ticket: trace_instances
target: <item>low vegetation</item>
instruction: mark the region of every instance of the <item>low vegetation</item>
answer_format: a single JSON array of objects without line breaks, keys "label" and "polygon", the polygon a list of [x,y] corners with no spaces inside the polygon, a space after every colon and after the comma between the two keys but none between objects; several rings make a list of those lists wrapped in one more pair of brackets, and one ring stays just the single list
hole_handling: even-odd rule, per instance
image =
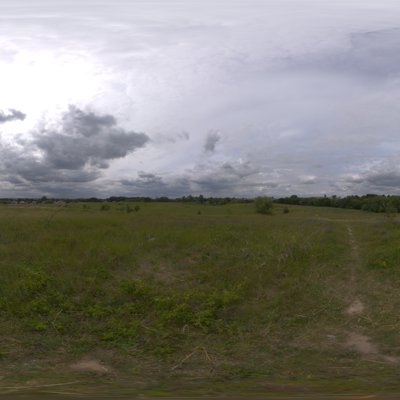
[{"label": "low vegetation", "polygon": [[[103,384],[102,395],[124,389],[130,393],[154,394],[180,390],[185,394],[206,390],[210,393],[243,391],[257,393],[286,390],[284,386],[317,391],[334,392],[362,387],[366,391],[382,387],[393,388],[399,373],[394,365],[368,362],[355,349],[344,345],[349,331],[363,332],[378,343],[381,354],[395,357],[399,355],[395,343],[399,338],[395,313],[400,277],[400,229],[395,217],[383,218],[361,211],[310,207],[273,205],[269,198],[261,198],[253,204],[231,204],[225,208],[195,203],[142,203],[73,204],[63,207],[43,205],[17,206],[5,205],[0,208],[1,285],[0,290],[0,369],[3,387],[37,387],[45,391],[47,385],[80,381],[79,388],[72,385],[69,391],[97,393],[96,376],[72,368],[86,358],[96,359],[104,368]],[[354,319],[344,313],[352,297],[362,298],[369,313]],[[357,241],[357,256],[349,239],[349,227]],[[352,288],[349,282],[353,273],[358,274]],[[261,204],[263,213],[256,213],[257,204]],[[143,382],[133,388],[132,379]]]}]

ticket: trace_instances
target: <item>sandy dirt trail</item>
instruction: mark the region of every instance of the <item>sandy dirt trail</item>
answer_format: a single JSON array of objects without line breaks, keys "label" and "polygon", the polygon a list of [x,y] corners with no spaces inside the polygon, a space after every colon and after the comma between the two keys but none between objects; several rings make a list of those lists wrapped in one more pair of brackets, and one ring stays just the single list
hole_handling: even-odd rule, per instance
[{"label": "sandy dirt trail", "polygon": [[[350,284],[347,290],[347,294],[350,305],[345,311],[348,316],[353,317],[362,316],[365,310],[365,306],[361,299],[356,295],[357,291],[357,267],[359,263],[358,248],[351,228],[347,226],[349,235],[349,239],[355,261],[351,264]],[[400,364],[400,357],[389,356],[380,354],[378,348],[378,346],[369,342],[370,338],[360,333],[353,332],[349,332],[347,341],[345,342],[345,346],[355,350],[365,357],[370,358],[379,358],[391,363]]]}]

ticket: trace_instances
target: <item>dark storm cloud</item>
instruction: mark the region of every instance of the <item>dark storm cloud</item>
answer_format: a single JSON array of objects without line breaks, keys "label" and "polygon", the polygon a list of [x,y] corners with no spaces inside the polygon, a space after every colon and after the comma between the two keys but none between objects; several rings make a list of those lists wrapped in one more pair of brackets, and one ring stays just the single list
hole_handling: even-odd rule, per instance
[{"label": "dark storm cloud", "polygon": [[26,114],[25,114],[18,110],[12,109],[8,109],[9,113],[4,113],[1,109],[0,112],[0,124],[12,121],[18,120],[22,121],[26,118]]},{"label": "dark storm cloud", "polygon": [[352,189],[366,193],[370,191],[377,191],[384,190],[390,193],[398,193],[398,188],[400,185],[400,171],[397,166],[390,163],[386,163],[382,165],[375,166],[364,172],[351,175],[344,178],[343,183],[347,189]]},{"label": "dark storm cloud", "polygon": [[370,172],[365,175],[365,180],[371,185],[379,187],[389,187],[396,188],[400,186],[400,171],[396,170],[390,170],[386,171],[376,171]]},{"label": "dark storm cloud", "polygon": [[28,183],[35,184],[46,182],[69,183],[84,183],[93,181],[100,177],[102,169],[108,168],[108,161],[123,158],[137,149],[145,146],[150,139],[147,135],[125,130],[117,126],[117,120],[111,115],[99,116],[92,112],[85,112],[71,105],[68,111],[63,114],[60,121],[56,121],[51,128],[33,131],[29,139],[23,140],[17,134],[16,141],[20,146],[0,145],[0,173],[3,177],[3,181],[16,184]]},{"label": "dark storm cloud", "polygon": [[123,158],[128,154],[139,148],[144,147],[149,140],[148,136],[142,133],[130,132],[118,127],[115,119],[112,115],[98,116],[91,112],[87,113],[71,105],[68,112],[63,115],[61,127],[59,131],[52,130],[36,133],[34,136],[33,144],[43,151],[43,163],[55,169],[79,170],[86,165],[103,169],[108,168],[108,161]]},{"label": "dark storm cloud", "polygon": [[157,189],[161,187],[165,187],[167,185],[163,181],[162,177],[156,176],[155,174],[142,171],[138,171],[138,178],[134,179],[122,179],[118,181],[124,186],[132,186],[138,188],[146,188]]},{"label": "dark storm cloud", "polygon": [[132,193],[133,195],[144,196],[151,196],[155,197],[168,196],[174,197],[181,196],[183,193],[188,194],[192,189],[192,181],[186,176],[175,176],[164,178],[153,173],[142,171],[137,171],[138,178],[120,179],[117,183],[122,187],[123,193]]},{"label": "dark storm cloud", "polygon": [[217,143],[220,139],[220,136],[217,131],[211,130],[205,136],[203,144],[203,148],[204,152],[208,153],[212,153],[215,151],[215,147]]},{"label": "dark storm cloud", "polygon": [[81,135],[86,137],[90,137],[94,135],[98,135],[101,130],[105,128],[109,129],[116,126],[117,124],[116,118],[110,115],[98,116],[91,112],[86,113],[71,104],[69,107],[69,111],[64,114],[62,118],[62,123],[64,131],[70,134],[76,134]]}]

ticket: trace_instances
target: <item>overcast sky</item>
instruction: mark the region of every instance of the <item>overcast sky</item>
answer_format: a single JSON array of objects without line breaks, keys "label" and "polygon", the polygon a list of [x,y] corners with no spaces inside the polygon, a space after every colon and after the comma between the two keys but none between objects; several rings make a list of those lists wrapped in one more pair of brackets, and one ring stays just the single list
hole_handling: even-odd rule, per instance
[{"label": "overcast sky", "polygon": [[276,197],[298,195],[400,194],[400,2],[391,0],[98,0],[0,0],[0,197],[107,197],[111,195],[180,197],[186,195],[253,197],[263,195]]}]

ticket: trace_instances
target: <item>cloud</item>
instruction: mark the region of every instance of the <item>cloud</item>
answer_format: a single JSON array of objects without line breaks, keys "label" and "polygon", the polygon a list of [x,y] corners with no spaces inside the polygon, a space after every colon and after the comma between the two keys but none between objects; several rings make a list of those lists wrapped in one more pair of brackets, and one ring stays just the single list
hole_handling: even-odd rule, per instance
[{"label": "cloud", "polygon": [[377,187],[398,188],[400,185],[400,171],[393,169],[391,170],[381,170],[368,172],[365,176],[365,180],[370,184]]},{"label": "cloud", "polygon": [[0,112],[0,124],[12,121],[18,120],[22,121],[26,118],[26,114],[25,114],[18,110],[12,109],[8,109],[9,113],[4,113],[1,109]]},{"label": "cloud", "polygon": [[278,183],[272,182],[263,182],[262,186],[263,185],[265,187],[270,188],[274,188],[278,187]]},{"label": "cloud", "polygon": [[134,179],[120,179],[118,182],[124,186],[129,186],[137,188],[157,190],[166,186],[166,185],[163,181],[162,177],[160,177],[153,173],[142,171],[137,172],[138,178]]},{"label": "cloud", "polygon": [[136,149],[143,147],[150,139],[146,134],[123,130],[117,126],[116,120],[112,115],[98,116],[91,112],[86,113],[74,106],[70,106],[68,111],[62,116],[61,125],[56,129],[52,129],[36,132],[32,144],[42,151],[42,163],[55,169],[78,170],[88,165],[103,169],[110,167],[108,161],[123,158]]},{"label": "cloud", "polygon": [[300,183],[305,184],[315,184],[316,182],[316,177],[314,176],[302,176],[304,177],[300,177]]},{"label": "cloud", "polygon": [[347,177],[345,180],[347,183],[361,183],[365,181],[365,177],[364,177],[360,174],[353,174],[348,176]]},{"label": "cloud", "polygon": [[161,196],[169,196],[176,197],[179,192],[181,196],[183,193],[188,194],[192,189],[192,181],[186,176],[171,176],[166,179],[154,173],[142,171],[138,171],[137,178],[131,178],[121,179],[115,183],[119,184],[123,188],[123,193],[132,193],[132,195],[160,197]]},{"label": "cloud", "polygon": [[118,126],[115,116],[109,115],[97,115],[92,112],[86,112],[72,105],[63,113],[58,121],[42,122],[42,126],[31,132],[30,136],[23,140],[17,135],[16,142],[19,146],[0,144],[0,174],[5,177],[1,180],[16,184],[26,183],[35,184],[42,182],[55,182],[61,184],[70,182],[83,183],[94,181],[101,176],[101,170],[108,168],[110,161],[123,158],[137,149],[144,147],[151,139],[145,134],[126,130]]},{"label": "cloud", "polygon": [[221,138],[217,131],[211,130],[205,135],[203,143],[203,151],[206,153],[211,153],[215,152],[215,147],[217,143],[220,139]]}]

